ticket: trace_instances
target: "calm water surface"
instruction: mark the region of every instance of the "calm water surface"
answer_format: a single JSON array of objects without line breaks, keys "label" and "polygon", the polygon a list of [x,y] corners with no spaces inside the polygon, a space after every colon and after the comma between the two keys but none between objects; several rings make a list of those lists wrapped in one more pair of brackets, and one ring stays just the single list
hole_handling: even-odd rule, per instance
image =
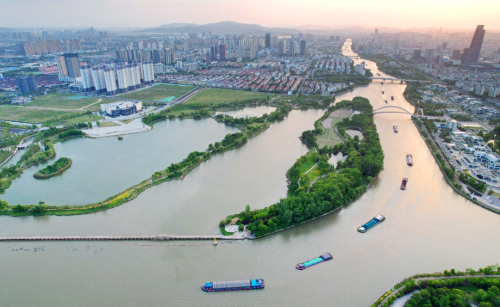
[{"label": "calm water surface", "polygon": [[[367,191],[359,199],[340,210],[316,221],[258,240],[231,243],[222,241],[216,248],[209,242],[43,242],[1,243],[0,290],[0,305],[5,306],[244,306],[368,306],[397,281],[416,273],[479,267],[499,262],[500,217],[465,200],[446,185],[442,174],[408,115],[386,114],[374,116],[385,155],[385,168]],[[308,149],[297,140],[302,131],[313,128],[313,122],[323,114],[320,110],[292,111],[283,122],[278,123],[237,150],[215,157],[192,172],[181,181],[169,182],[148,190],[133,201],[115,209],[90,215],[69,217],[34,217],[18,218],[0,217],[0,236],[22,235],[203,234],[216,234],[218,221],[228,214],[243,210],[247,203],[254,208],[261,208],[276,202],[286,195],[286,170]],[[340,96],[337,100],[363,96],[369,98],[375,108],[382,106],[388,95],[396,97],[392,104],[413,110],[403,97],[404,85],[374,83]],[[204,282],[248,278],[265,278],[266,288],[261,291],[245,291],[208,294],[199,289]],[[294,268],[297,263],[316,257],[329,251],[335,258],[331,261],[300,272]],[[386,221],[364,235],[355,229],[378,213],[387,217]],[[408,190],[400,191],[399,185],[402,177],[409,177]],[[405,157],[409,152],[413,155],[415,166],[407,167]],[[398,135],[392,131],[393,124],[399,127]]]},{"label": "calm water surface", "polygon": [[220,113],[229,115],[233,117],[233,118],[252,117],[260,117],[264,114],[269,114],[273,112],[273,111],[277,109],[275,107],[265,106],[260,106],[256,107],[248,107],[241,110],[219,112],[216,114]]}]

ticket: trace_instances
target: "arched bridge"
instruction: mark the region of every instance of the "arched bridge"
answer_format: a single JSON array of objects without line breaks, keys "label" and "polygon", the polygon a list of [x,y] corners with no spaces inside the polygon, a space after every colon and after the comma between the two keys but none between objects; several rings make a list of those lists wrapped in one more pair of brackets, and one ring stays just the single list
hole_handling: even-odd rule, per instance
[{"label": "arched bridge", "polygon": [[385,77],[369,77],[369,79],[375,80],[392,81],[392,82],[396,81],[400,81],[401,83],[406,82],[424,82],[422,83],[433,82],[431,81],[420,80],[404,79],[397,78]]},{"label": "arched bridge", "polygon": [[[410,116],[415,117],[415,115],[407,110],[401,107],[397,106],[393,106],[389,105],[390,106],[386,106],[376,109],[374,109],[373,112],[374,116],[376,114],[393,113],[406,114],[412,115]],[[385,108],[389,108],[389,110],[388,111],[382,109],[387,109]],[[400,109],[399,110],[394,110],[395,109]],[[403,111],[401,112],[402,111],[398,111],[401,110]]]}]

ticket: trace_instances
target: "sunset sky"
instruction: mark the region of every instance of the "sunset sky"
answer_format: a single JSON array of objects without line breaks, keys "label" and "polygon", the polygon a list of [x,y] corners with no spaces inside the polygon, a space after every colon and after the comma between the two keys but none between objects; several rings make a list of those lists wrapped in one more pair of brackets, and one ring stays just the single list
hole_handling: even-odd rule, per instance
[{"label": "sunset sky", "polygon": [[351,24],[362,24],[375,27],[391,27],[406,28],[437,27],[461,29],[472,29],[478,24],[484,24],[487,30],[500,30],[500,0],[494,0],[402,0],[359,0],[343,1],[319,0],[156,0],[0,0],[0,26],[7,27],[149,27],[176,22],[195,23],[200,24],[231,20],[244,23],[255,23],[265,26],[289,27],[312,24],[329,26]]}]

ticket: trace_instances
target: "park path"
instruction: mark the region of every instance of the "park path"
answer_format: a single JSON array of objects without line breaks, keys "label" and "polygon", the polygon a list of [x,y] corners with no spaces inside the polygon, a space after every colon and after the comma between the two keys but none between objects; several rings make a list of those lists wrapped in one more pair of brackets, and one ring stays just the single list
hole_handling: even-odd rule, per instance
[{"label": "park path", "polygon": [[[500,277],[500,275],[465,275],[463,276],[452,276],[432,277],[425,277],[414,279],[416,282],[426,280],[450,279],[455,278],[462,278],[481,277]],[[389,298],[390,297],[396,294],[400,291],[406,288],[405,284],[399,288],[386,297],[377,307],[381,307]]]}]

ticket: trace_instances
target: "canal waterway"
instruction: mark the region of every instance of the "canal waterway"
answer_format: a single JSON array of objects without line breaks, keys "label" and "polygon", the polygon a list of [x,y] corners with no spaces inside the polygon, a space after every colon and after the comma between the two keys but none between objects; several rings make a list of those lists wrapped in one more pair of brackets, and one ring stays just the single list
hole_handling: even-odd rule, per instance
[{"label": "canal waterway", "polygon": [[[126,135],[121,142],[115,137],[95,139],[83,138],[75,138],[55,144],[56,156],[48,161],[32,167],[24,171],[20,178],[14,180],[12,184],[0,198],[12,204],[32,204],[41,201],[51,205],[71,205],[86,204],[101,201],[126,189],[151,176],[154,172],[164,169],[172,163],[178,163],[194,150],[203,151],[212,143],[222,140],[227,133],[235,133],[237,129],[217,123],[213,119],[201,120],[194,120],[190,119],[182,120],[177,119],[157,122],[152,130],[145,133]],[[53,163],[60,157],[67,157],[73,160],[72,166],[61,175],[42,180],[35,179],[33,175],[36,171]],[[12,161],[17,161],[26,150],[18,150]]]},{"label": "canal waterway", "polygon": [[[166,304],[176,306],[369,306],[397,281],[417,273],[481,267],[499,262],[500,217],[473,204],[457,194],[447,185],[439,168],[408,115],[400,114],[375,114],[375,121],[385,155],[384,169],[367,191],[358,200],[323,218],[258,240],[235,242],[221,242],[216,247],[207,242],[9,242],[0,244],[0,252],[3,262],[0,268],[0,306],[153,306]],[[229,214],[243,210],[247,203],[253,208],[263,208],[286,196],[286,172],[307,149],[298,139],[303,130],[314,129],[314,121],[322,115],[322,110],[299,111],[295,110],[283,121],[275,124],[240,148],[215,157],[194,170],[181,181],[173,181],[151,188],[132,201],[109,211],[80,216],[56,217],[51,216],[18,218],[0,217],[0,236],[82,235],[218,234],[218,222]],[[360,96],[368,98],[375,108],[385,106],[384,98],[395,96],[391,104],[414,110],[403,98],[404,85],[377,82],[337,97],[337,101]],[[265,290],[208,294],[199,289],[204,282],[252,278],[265,278]],[[318,256],[329,251],[335,259],[303,271],[296,270],[294,265]],[[364,234],[358,233],[355,229],[378,214],[385,215],[386,221]],[[402,177],[409,177],[408,190],[398,190]],[[405,157],[409,152],[413,155],[415,167],[406,166]],[[138,158],[147,160],[149,152],[145,150]],[[399,133],[392,132],[393,125],[398,125]],[[369,67],[376,71],[375,64],[367,61]]]}]

